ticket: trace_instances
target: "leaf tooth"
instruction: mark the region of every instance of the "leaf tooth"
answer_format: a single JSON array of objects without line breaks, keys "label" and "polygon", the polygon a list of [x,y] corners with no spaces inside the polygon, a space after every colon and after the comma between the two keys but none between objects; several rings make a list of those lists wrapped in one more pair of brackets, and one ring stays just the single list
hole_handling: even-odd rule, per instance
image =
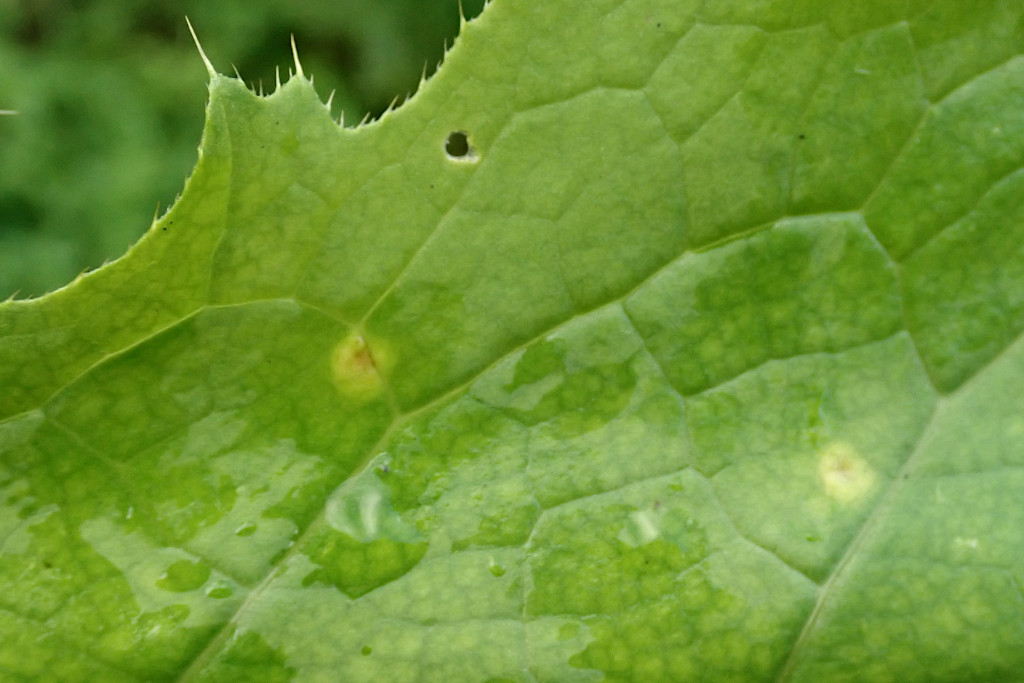
[{"label": "leaf tooth", "polygon": [[191,35],[198,50],[202,60],[207,70],[211,80],[215,77],[217,73],[214,67],[204,51],[190,21],[186,15],[185,20]]},{"label": "leaf tooth", "polygon": [[294,33],[291,36],[291,45],[292,53],[295,65],[295,69],[298,76],[305,78],[305,75],[302,68],[297,51],[296,42],[295,43]]}]

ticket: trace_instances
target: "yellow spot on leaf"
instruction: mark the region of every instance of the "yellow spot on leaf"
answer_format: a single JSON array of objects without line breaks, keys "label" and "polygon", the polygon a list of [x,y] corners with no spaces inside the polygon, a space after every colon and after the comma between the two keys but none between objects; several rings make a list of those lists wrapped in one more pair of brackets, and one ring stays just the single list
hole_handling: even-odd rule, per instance
[{"label": "yellow spot on leaf", "polygon": [[372,349],[361,334],[352,333],[335,346],[331,353],[330,360],[331,372],[336,386],[343,395],[359,400],[372,400],[382,393],[384,386],[383,372],[387,369],[389,356],[378,349]]},{"label": "yellow spot on leaf", "polygon": [[819,463],[819,473],[827,495],[841,503],[851,503],[859,500],[871,491],[876,481],[876,474],[868,462],[849,444],[842,442],[834,442],[822,454]]}]

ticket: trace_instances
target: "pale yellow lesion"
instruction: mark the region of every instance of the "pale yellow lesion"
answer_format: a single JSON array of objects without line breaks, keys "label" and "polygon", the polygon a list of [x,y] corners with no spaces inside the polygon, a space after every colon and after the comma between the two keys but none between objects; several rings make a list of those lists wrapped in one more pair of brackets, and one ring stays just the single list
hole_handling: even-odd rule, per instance
[{"label": "pale yellow lesion", "polygon": [[836,441],[829,445],[821,452],[818,466],[819,474],[826,493],[831,498],[842,503],[853,503],[862,499],[874,489],[877,481],[877,476],[873,468],[850,444]]},{"label": "pale yellow lesion", "polygon": [[344,396],[362,401],[368,401],[379,397],[385,389],[385,374],[392,364],[391,355],[381,343],[370,344],[363,333],[354,331],[337,344],[332,350],[330,356],[330,371],[335,385]]}]

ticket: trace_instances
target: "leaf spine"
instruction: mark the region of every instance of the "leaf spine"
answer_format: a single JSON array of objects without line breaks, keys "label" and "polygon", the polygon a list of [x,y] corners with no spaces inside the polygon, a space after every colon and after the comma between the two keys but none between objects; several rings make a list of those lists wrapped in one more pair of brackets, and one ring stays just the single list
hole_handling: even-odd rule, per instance
[{"label": "leaf spine", "polygon": [[291,34],[291,45],[292,53],[295,65],[296,73],[299,77],[305,78],[305,77],[299,58],[297,51],[294,34]]},{"label": "leaf spine", "polygon": [[194,29],[187,15],[185,18],[187,26],[197,48],[211,80],[217,75],[217,73],[210,60],[209,60],[202,47]]}]

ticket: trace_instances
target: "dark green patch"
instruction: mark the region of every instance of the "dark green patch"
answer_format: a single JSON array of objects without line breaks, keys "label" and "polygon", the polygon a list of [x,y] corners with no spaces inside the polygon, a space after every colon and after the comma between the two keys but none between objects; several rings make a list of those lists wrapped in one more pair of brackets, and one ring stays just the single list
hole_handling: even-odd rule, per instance
[{"label": "dark green patch", "polygon": [[[684,571],[704,558],[708,550],[706,533],[680,510],[663,510],[660,502],[652,501],[648,509],[638,510],[626,505],[617,504],[598,509],[578,509],[562,516],[538,538],[533,563],[535,586],[530,594],[527,610],[530,615],[615,613],[640,603],[660,600],[678,591],[679,577]],[[633,515],[648,515],[657,520],[660,536],[647,542],[633,538],[635,532],[630,522]]]},{"label": "dark green patch", "polygon": [[522,386],[529,385],[539,381],[551,374],[563,372],[567,345],[564,339],[553,339],[534,344],[527,348],[516,365],[513,380],[505,386],[506,391],[511,392]]},{"label": "dark green patch", "polygon": [[320,567],[305,576],[302,583],[305,587],[317,583],[333,585],[351,598],[357,598],[404,575],[420,562],[428,546],[427,542],[403,543],[387,539],[378,539],[364,544],[347,535],[330,530],[311,540],[307,546],[310,559]]},{"label": "dark green patch", "polygon": [[240,683],[282,683],[292,680],[296,674],[296,668],[287,666],[287,657],[281,648],[272,648],[262,636],[253,631],[236,632],[224,650],[199,676],[200,681],[229,681]]}]

